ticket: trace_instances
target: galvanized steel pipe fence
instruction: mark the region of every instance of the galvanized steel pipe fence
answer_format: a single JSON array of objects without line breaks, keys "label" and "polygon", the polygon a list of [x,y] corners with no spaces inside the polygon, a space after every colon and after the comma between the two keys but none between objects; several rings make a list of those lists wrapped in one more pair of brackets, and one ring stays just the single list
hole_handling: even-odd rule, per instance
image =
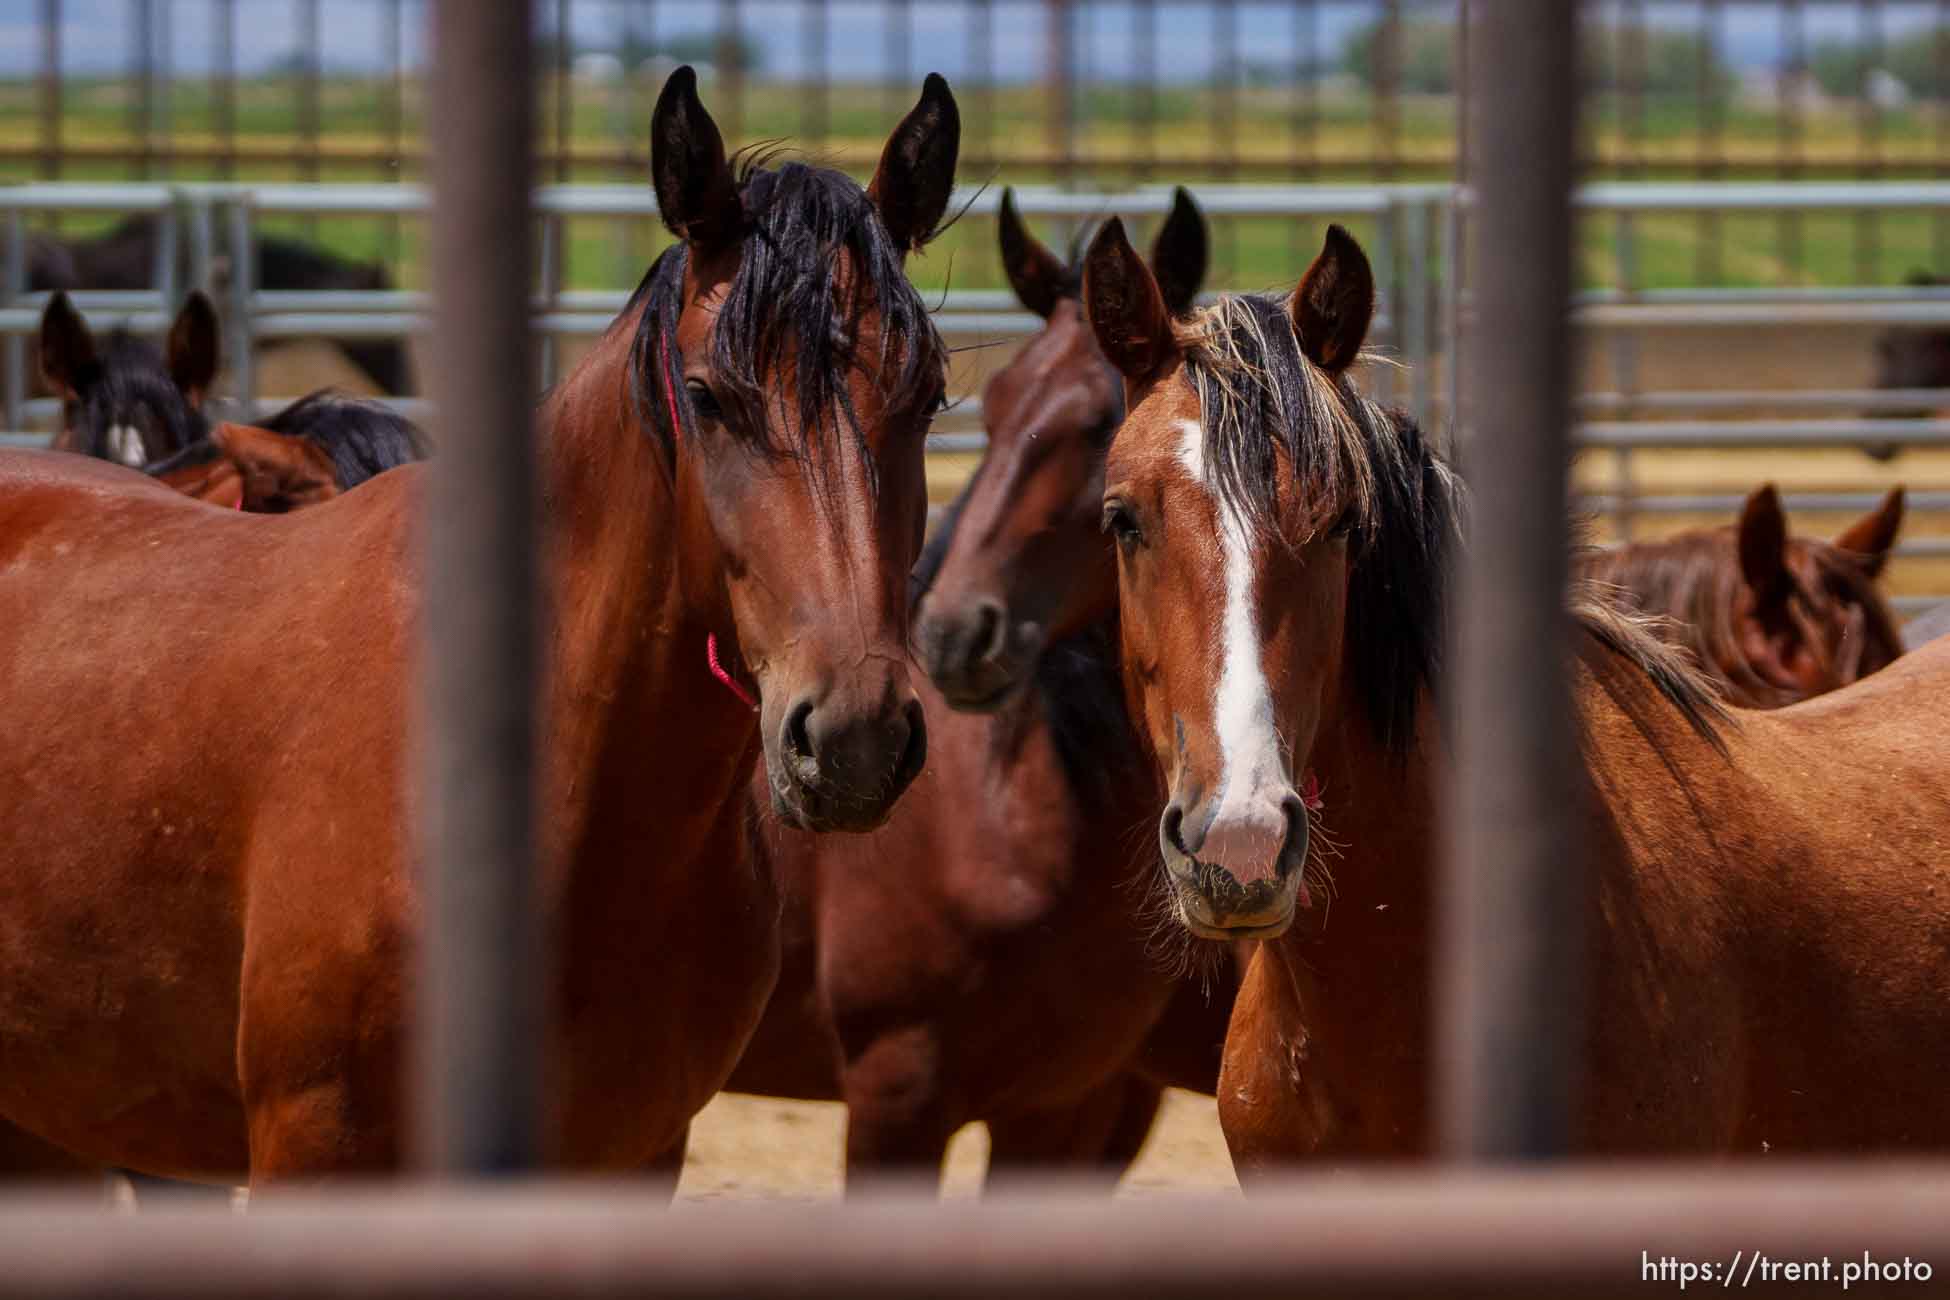
[{"label": "galvanized steel pipe fence", "polygon": [[[1454,1169],[1312,1179],[1264,1189],[1246,1201],[1115,1203],[1069,1197],[941,1207],[922,1195],[836,1206],[660,1210],[649,1197],[613,1186],[358,1188],[274,1196],[240,1221],[217,1209],[114,1217],[27,1195],[0,1198],[0,1293],[39,1296],[1008,1296],[1636,1296],[1686,1283],[1747,1287],[1759,1258],[1820,1264],[1823,1295],[1872,1266],[1894,1294],[1924,1294],[1950,1260],[1950,1170],[1942,1166],[1489,1170],[1484,1161],[1534,1160],[1564,1151],[1563,1098],[1579,1034],[1564,1031],[1578,947],[1539,948],[1537,933],[1575,933],[1575,894],[1550,885],[1582,848],[1547,779],[1565,742],[1563,685],[1527,677],[1530,655],[1501,654],[1481,619],[1493,613],[1545,628],[1560,598],[1561,560],[1525,562],[1526,540],[1561,538],[1570,354],[1562,339],[1568,280],[1569,22],[1546,0],[1523,0],[1497,20],[1526,24],[1482,45],[1487,174],[1479,212],[1499,223],[1476,248],[1482,324],[1509,353],[1484,348],[1464,391],[1479,419],[1463,452],[1471,460],[1518,462],[1468,563],[1471,592],[1499,591],[1496,609],[1464,614],[1457,694],[1486,736],[1464,736],[1462,755],[1508,765],[1487,784],[1457,788],[1449,896],[1474,899],[1451,918],[1445,976],[1458,1029],[1443,1042]],[[537,319],[523,276],[506,274],[459,286],[461,257],[528,224],[525,156],[496,152],[489,131],[456,125],[446,140],[471,154],[442,168],[441,212],[472,204],[437,275],[439,393],[477,392],[497,405],[468,449],[486,468],[440,467],[440,519],[480,547],[435,549],[441,579],[461,589],[439,618],[468,675],[429,688],[433,751],[478,741],[489,794],[526,804],[526,745],[518,726],[486,731],[437,704],[482,672],[499,694],[534,698],[533,592],[502,579],[503,550],[524,538],[532,504],[520,490],[526,382],[506,362]],[[435,1165],[456,1177],[504,1173],[525,1165],[537,1099],[519,1087],[463,1097],[468,1081],[526,1078],[537,1031],[461,1033],[421,1061],[423,1096],[447,1086],[466,1113]],[[529,903],[534,864],[520,833],[528,814],[499,812],[453,834],[440,820],[481,810],[454,800],[427,836],[436,876],[486,860],[474,908],[430,908],[424,937],[438,971],[476,971],[507,960],[500,918]],[[490,31],[506,12],[471,0],[441,0],[443,54],[473,61],[450,84],[475,96],[529,82],[527,40]],[[493,1014],[496,987],[444,989],[445,1014]],[[1508,421],[1487,414],[1486,395],[1516,399]],[[1760,1277],[1771,1294],[1798,1293],[1778,1272]],[[512,842],[487,849],[480,834],[514,827]],[[1533,147],[1565,153],[1533,172]]]},{"label": "galvanized steel pipe fence", "polygon": [[[1609,517],[1622,537],[1646,516],[1732,512],[1737,494],[1643,491],[1633,470],[1634,450],[1950,445],[1950,419],[1916,417],[1915,410],[1950,409],[1950,390],[1724,388],[1676,390],[1643,381],[1636,359],[1640,335],[1649,330],[1789,330],[1818,324],[1860,328],[1865,351],[1873,332],[1888,327],[1950,329],[1950,287],[1858,286],[1644,288],[1639,270],[1641,227],[1646,218],[1703,213],[1813,220],[1826,213],[1950,213],[1950,181],[1891,181],[1868,184],[1830,182],[1592,183],[1575,191],[1575,211],[1610,230],[1616,284],[1575,294],[1572,321],[1601,338],[1613,384],[1577,397],[1576,446],[1607,451],[1616,461],[1611,484],[1581,494],[1578,505]],[[429,213],[429,195],[421,185],[32,183],[0,189],[0,378],[6,390],[0,437],[48,427],[57,406],[51,399],[30,400],[31,343],[46,296],[26,293],[26,242],[36,220],[50,213],[151,214],[159,221],[159,248],[151,291],[76,293],[83,312],[159,334],[188,287],[217,288],[235,394],[267,411],[298,395],[261,393],[253,364],[258,345],[300,338],[405,339],[426,328],[429,298],[417,291],[266,291],[251,284],[248,250],[268,219],[371,217],[421,221]],[[1375,369],[1369,381],[1431,426],[1448,422],[1462,370],[1451,362],[1471,299],[1458,274],[1470,200],[1468,189],[1446,184],[1207,186],[1197,196],[1213,222],[1276,217],[1313,232],[1329,220],[1370,222],[1384,305],[1374,339],[1403,365]],[[652,225],[657,211],[647,183],[626,186],[544,185],[533,191],[536,255],[532,326],[543,340],[540,385],[559,377],[559,341],[600,335],[628,299],[629,283],[606,289],[567,288],[564,272],[570,223],[592,220]],[[1170,192],[1163,184],[1101,195],[1038,185],[1018,189],[1018,205],[1030,219],[1060,230],[1112,213],[1153,220],[1169,209]],[[1008,342],[1039,324],[1006,290],[951,290],[940,297],[939,323],[956,343]],[[978,393],[962,393],[930,443],[936,451],[976,451],[983,445]],[[1872,493],[1791,493],[1791,510],[1868,510]],[[964,194],[973,220],[993,217],[998,191]],[[1905,543],[1898,554],[1940,557],[1945,543],[1925,538]],[[1924,491],[1911,500],[1922,510],[1950,508],[1950,493]],[[401,403],[423,415],[423,400]]]}]

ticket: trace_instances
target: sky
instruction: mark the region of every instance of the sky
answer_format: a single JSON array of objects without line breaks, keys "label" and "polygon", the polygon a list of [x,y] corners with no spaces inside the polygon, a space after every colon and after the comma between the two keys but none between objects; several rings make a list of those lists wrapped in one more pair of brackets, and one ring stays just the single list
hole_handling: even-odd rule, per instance
[{"label": "sky", "polygon": [[[899,67],[888,29],[892,15],[909,14],[912,68],[968,78],[975,65],[969,47],[974,5],[965,0],[830,0],[825,48],[830,74],[839,79],[881,80]],[[1289,64],[1303,48],[1301,13],[1312,12],[1319,49],[1330,56],[1377,11],[1373,0],[1323,0],[1312,6],[1244,0],[1237,9],[1240,45],[1246,59]],[[112,74],[130,67],[136,37],[135,0],[63,0],[63,69],[82,75]],[[628,18],[661,36],[715,31],[720,8],[714,0],[662,0],[654,5],[603,0],[573,0],[572,23],[578,47],[612,44]],[[1161,81],[1194,82],[1210,78],[1224,50],[1213,5],[1163,1],[1155,6]],[[320,40],[325,67],[332,72],[373,71],[384,65],[386,5],[379,0],[320,0]],[[1086,75],[1121,80],[1136,60],[1137,7],[1127,0],[1089,0],[1079,6],[1079,42]],[[802,17],[811,7],[780,0],[744,0],[742,26],[764,51],[764,74],[793,80],[815,66]],[[1034,80],[1046,64],[1048,22],[1042,0],[991,0],[994,59],[999,80]],[[300,0],[238,0],[237,59],[245,74],[267,71],[303,44]],[[215,0],[160,0],[172,71],[187,78],[209,74],[215,59],[217,11]],[[1723,55],[1737,68],[1775,67],[1781,50],[1780,18],[1773,6],[1734,4],[1722,6]],[[0,0],[0,77],[29,75],[40,66],[39,5],[29,0]],[[1812,1],[1804,7],[1809,41],[1853,37],[1860,28],[1857,4]],[[1888,0],[1882,5],[1884,33],[1893,37],[1930,22],[1936,6],[1914,0]],[[1653,1],[1642,8],[1655,24],[1696,28],[1700,5]],[[407,0],[402,49],[410,65],[422,61],[423,0]],[[1447,5],[1411,5],[1407,8],[1447,12]]]}]

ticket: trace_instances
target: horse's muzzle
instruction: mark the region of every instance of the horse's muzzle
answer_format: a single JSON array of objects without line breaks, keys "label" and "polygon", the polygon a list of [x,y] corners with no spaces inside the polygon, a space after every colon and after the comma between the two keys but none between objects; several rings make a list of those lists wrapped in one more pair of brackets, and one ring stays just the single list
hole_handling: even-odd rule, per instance
[{"label": "horse's muzzle", "polygon": [[915,620],[914,639],[917,656],[945,700],[956,710],[980,713],[993,712],[1009,702],[1029,679],[1043,647],[1042,629],[1033,623],[1011,623],[1006,605],[994,598],[982,597],[950,609],[939,608],[933,600],[925,598]]},{"label": "horse's muzzle", "polygon": [[1286,789],[1252,801],[1251,806],[1214,808],[1174,797],[1160,818],[1159,845],[1181,921],[1198,936],[1216,939],[1275,938],[1292,924],[1301,897],[1310,830],[1308,811],[1296,793]]},{"label": "horse's muzzle", "polygon": [[837,699],[802,696],[794,700],[766,747],[769,777],[776,812],[790,825],[812,831],[866,832],[883,824],[898,799],[926,763],[926,721],[919,700],[904,687],[873,711],[850,709]]}]

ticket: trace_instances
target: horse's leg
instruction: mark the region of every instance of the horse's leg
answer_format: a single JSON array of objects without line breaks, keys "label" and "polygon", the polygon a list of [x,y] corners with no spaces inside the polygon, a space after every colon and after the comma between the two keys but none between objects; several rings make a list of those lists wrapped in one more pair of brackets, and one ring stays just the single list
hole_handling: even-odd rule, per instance
[{"label": "horse's leg", "polygon": [[668,1198],[674,1199],[678,1183],[686,1157],[690,1125],[686,1124],[677,1139],[670,1147],[647,1163],[643,1170],[643,1176],[647,1184],[653,1189],[662,1191]]},{"label": "horse's leg", "polygon": [[1302,1010],[1290,976],[1268,944],[1253,956],[1233,1009],[1217,1089],[1219,1119],[1241,1184],[1273,1172],[1317,1146],[1318,1130],[1300,1054],[1305,1044]]},{"label": "horse's leg", "polygon": [[992,1118],[986,1123],[992,1139],[986,1189],[1003,1192],[1046,1175],[1081,1177],[1102,1184],[1105,1191],[1113,1189],[1137,1155],[1149,1133],[1162,1098],[1162,1087],[1134,1074],[1120,1074],[1079,1102],[1070,1106]]},{"label": "horse's leg", "polygon": [[842,1094],[848,1109],[846,1137],[846,1186],[851,1193],[878,1179],[910,1179],[924,1174],[938,1181],[949,1141],[960,1123],[943,1088],[938,1054],[931,1030],[923,1027],[880,1037],[842,1066]]}]

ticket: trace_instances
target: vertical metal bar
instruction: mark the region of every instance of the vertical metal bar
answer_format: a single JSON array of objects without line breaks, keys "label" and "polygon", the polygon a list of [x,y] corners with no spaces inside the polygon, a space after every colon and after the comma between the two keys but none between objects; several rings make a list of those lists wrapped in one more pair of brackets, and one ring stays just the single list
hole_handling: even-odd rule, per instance
[{"label": "vertical metal bar", "polygon": [[976,102],[980,149],[981,167],[993,170],[1001,165],[995,123],[995,91],[996,75],[993,0],[975,0],[971,16],[970,44],[979,73]]},{"label": "vertical metal bar", "polygon": [[[1935,101],[1935,177],[1940,180],[1950,176],[1950,0],[1936,0],[1932,68],[1932,97]],[[1938,267],[1950,267],[1950,208],[1940,207],[1933,213],[1933,264]]]},{"label": "vertical metal bar", "polygon": [[1376,151],[1373,168],[1376,178],[1383,181],[1393,179],[1399,143],[1401,76],[1404,35],[1400,0],[1385,0],[1376,35],[1373,78],[1375,145]]},{"label": "vertical metal bar", "polygon": [[215,243],[211,199],[206,195],[200,193],[188,199],[185,208],[189,226],[190,245],[189,278],[186,287],[200,289],[209,294],[211,288]]},{"label": "vertical metal bar", "polygon": [[[405,80],[402,0],[387,0],[384,41],[387,76],[387,90],[383,105],[383,128],[389,144],[390,155],[387,161],[387,179],[396,183],[404,181]],[[399,214],[393,213],[387,220],[387,262],[397,276],[403,260],[403,223]]]},{"label": "vertical metal bar", "polygon": [[[1704,0],[1700,14],[1696,94],[1701,136],[1701,177],[1711,182],[1722,178],[1725,146],[1721,88],[1716,77],[1720,44],[1721,0]],[[1721,276],[1723,229],[1718,210],[1707,206],[1697,214],[1696,278],[1701,285],[1717,285]]]},{"label": "vertical metal bar", "polygon": [[[1881,113],[1875,86],[1871,82],[1871,73],[1883,73],[1883,30],[1880,0],[1860,0],[1858,12],[1861,54],[1858,79],[1860,139],[1856,173],[1880,180],[1883,173]],[[1856,213],[1856,282],[1867,286],[1879,281],[1880,246],[1880,220],[1877,211],[1865,209]]]},{"label": "vertical metal bar", "polygon": [[1623,179],[1635,179],[1640,175],[1645,149],[1645,101],[1648,73],[1648,29],[1643,0],[1624,0],[1617,29],[1616,77],[1613,92],[1618,98],[1622,143],[1622,155],[1618,173]]},{"label": "vertical metal bar", "polygon": [[177,266],[180,243],[179,209],[172,203],[160,212],[157,227],[158,235],[152,282],[161,310],[166,313],[173,311],[177,305]]},{"label": "vertical metal bar", "polygon": [[[558,308],[562,287],[563,219],[559,214],[552,213],[542,218],[538,259],[539,281],[539,295],[545,312],[554,313]],[[556,382],[559,354],[557,337],[551,332],[539,336],[540,366],[539,385],[544,391]]]},{"label": "vertical metal bar", "polygon": [[132,144],[134,170],[137,178],[146,179],[150,176],[151,132],[153,124],[153,33],[151,23],[153,12],[150,0],[131,0],[130,30],[131,82],[133,90],[129,103],[128,129]]},{"label": "vertical metal bar", "polygon": [[1159,78],[1157,0],[1138,0],[1135,13],[1136,77],[1134,108],[1137,116],[1138,156],[1137,178],[1143,182],[1155,178],[1158,165],[1158,141],[1159,107],[1157,90]]},{"label": "vertical metal bar", "polygon": [[[1213,134],[1210,155],[1222,179],[1235,182],[1238,176],[1238,106],[1239,36],[1236,0],[1220,0],[1214,10],[1214,101],[1211,119]],[[1217,263],[1224,283],[1239,283],[1238,218],[1221,218],[1215,222],[1218,247]]]},{"label": "vertical metal bar", "polygon": [[229,338],[227,342],[234,397],[247,420],[255,416],[254,346],[255,342],[254,304],[256,269],[253,205],[248,195],[239,195],[231,203],[228,239],[230,258],[229,296]]},{"label": "vertical metal bar", "polygon": [[435,462],[425,544],[426,598],[423,639],[426,896],[417,1135],[421,1166],[434,1175],[512,1173],[535,1167],[540,1156],[543,969],[533,865],[538,596],[529,296],[534,129],[531,5],[483,5],[474,0],[435,0],[433,90],[429,100],[435,225],[442,237],[432,244],[435,363],[433,377],[444,450]]},{"label": "vertical metal bar", "polygon": [[[1442,252],[1443,274],[1442,340],[1444,379],[1444,418],[1449,427],[1459,427],[1461,421],[1462,317],[1462,300],[1464,276],[1464,207],[1461,185],[1451,187],[1445,203]],[[1467,10],[1467,0],[1458,9]]]},{"label": "vertical metal bar", "polygon": [[[1797,179],[1800,173],[1801,151],[1801,107],[1808,90],[1808,66],[1804,15],[1801,0],[1784,0],[1782,15],[1784,52],[1780,92],[1781,100],[1779,126],[1780,173],[1783,179]],[[1790,208],[1781,213],[1778,230],[1782,260],[1791,273],[1790,280],[1798,282],[1804,278],[1804,269],[1801,215]]]},{"label": "vertical metal bar", "polygon": [[[27,395],[26,338],[18,333],[8,333],[4,339],[5,429],[16,432],[23,428],[23,407]],[[17,208],[7,211],[4,285],[0,285],[0,304],[13,307],[25,292],[27,286],[25,248],[26,233],[24,215]]]},{"label": "vertical metal bar", "polygon": [[[1626,399],[1616,418],[1629,419],[1634,413],[1629,403],[1638,390],[1638,334],[1634,329],[1622,327],[1609,331],[1612,348],[1613,387]],[[1629,209],[1616,213],[1615,245],[1617,288],[1624,301],[1635,300],[1639,287],[1635,216]],[[1619,446],[1614,452],[1614,468],[1616,476],[1614,522],[1619,540],[1630,540],[1634,533],[1636,486],[1632,448]]]},{"label": "vertical metal bar", "polygon": [[803,54],[809,83],[805,89],[802,129],[805,138],[816,148],[824,148],[830,128],[829,7],[827,0],[812,0],[803,16]]},{"label": "vertical metal bar", "polygon": [[745,98],[746,84],[742,53],[743,36],[740,18],[741,0],[719,0],[718,57],[718,74],[726,109],[724,116],[726,138],[735,143],[743,138],[745,131]]},{"label": "vertical metal bar", "polygon": [[[1380,296],[1390,320],[1386,332],[1377,331],[1377,341],[1399,350],[1401,343],[1401,284],[1399,204],[1389,203],[1377,214],[1375,239],[1372,248],[1372,263],[1377,273]],[[1398,400],[1399,376],[1394,367],[1380,367],[1374,377],[1376,397],[1391,404]]]},{"label": "vertical metal bar", "polygon": [[1430,282],[1431,200],[1415,196],[1404,203],[1403,224],[1408,270],[1397,308],[1401,316],[1402,355],[1407,366],[1410,389],[1410,408],[1420,426],[1429,427],[1431,396],[1429,317],[1432,290]]},{"label": "vertical metal bar", "polygon": [[236,170],[237,128],[236,0],[219,0],[217,15],[217,49],[212,72],[212,96],[215,132],[219,142],[218,175],[225,180],[234,178]]},{"label": "vertical metal bar", "polygon": [[910,0],[883,0],[885,11],[885,63],[888,73],[888,80],[884,87],[885,109],[891,120],[899,121],[911,97],[914,80],[912,73],[912,33],[913,15]]},{"label": "vertical metal bar", "polygon": [[1061,183],[1069,188],[1075,181],[1075,124],[1073,118],[1073,79],[1075,60],[1071,0],[1046,0],[1048,64],[1046,68],[1049,123],[1049,145],[1053,166]]},{"label": "vertical metal bar", "polygon": [[151,115],[152,130],[160,160],[160,174],[166,178],[172,173],[172,99],[173,93],[172,54],[173,33],[171,20],[172,12],[171,0],[155,0],[153,40],[154,79]]},{"label": "vertical metal bar", "polygon": [[1571,190],[1576,112],[1576,7],[1557,0],[1499,0],[1473,9],[1474,204],[1474,317],[1467,374],[1474,431],[1466,449],[1470,464],[1496,467],[1474,477],[1473,543],[1463,561],[1456,624],[1458,669],[1451,857],[1439,995],[1445,1002],[1441,1098],[1445,1148],[1456,1159],[1499,1160],[1546,1157],[1565,1151],[1570,1136],[1584,988],[1583,935],[1590,887],[1580,851],[1563,591],[1569,562],[1565,498],[1568,471]]},{"label": "vertical metal bar", "polygon": [[[316,182],[320,177],[322,122],[322,59],[319,0],[299,0],[299,34],[301,67],[297,110],[302,149],[300,175],[305,181]],[[318,218],[308,214],[302,221],[307,238],[316,240]]]},{"label": "vertical metal bar", "polygon": [[59,177],[62,160],[63,110],[61,29],[62,25],[62,0],[43,0],[41,8],[41,65],[39,81],[41,158],[40,171],[44,178],[53,179]]}]

